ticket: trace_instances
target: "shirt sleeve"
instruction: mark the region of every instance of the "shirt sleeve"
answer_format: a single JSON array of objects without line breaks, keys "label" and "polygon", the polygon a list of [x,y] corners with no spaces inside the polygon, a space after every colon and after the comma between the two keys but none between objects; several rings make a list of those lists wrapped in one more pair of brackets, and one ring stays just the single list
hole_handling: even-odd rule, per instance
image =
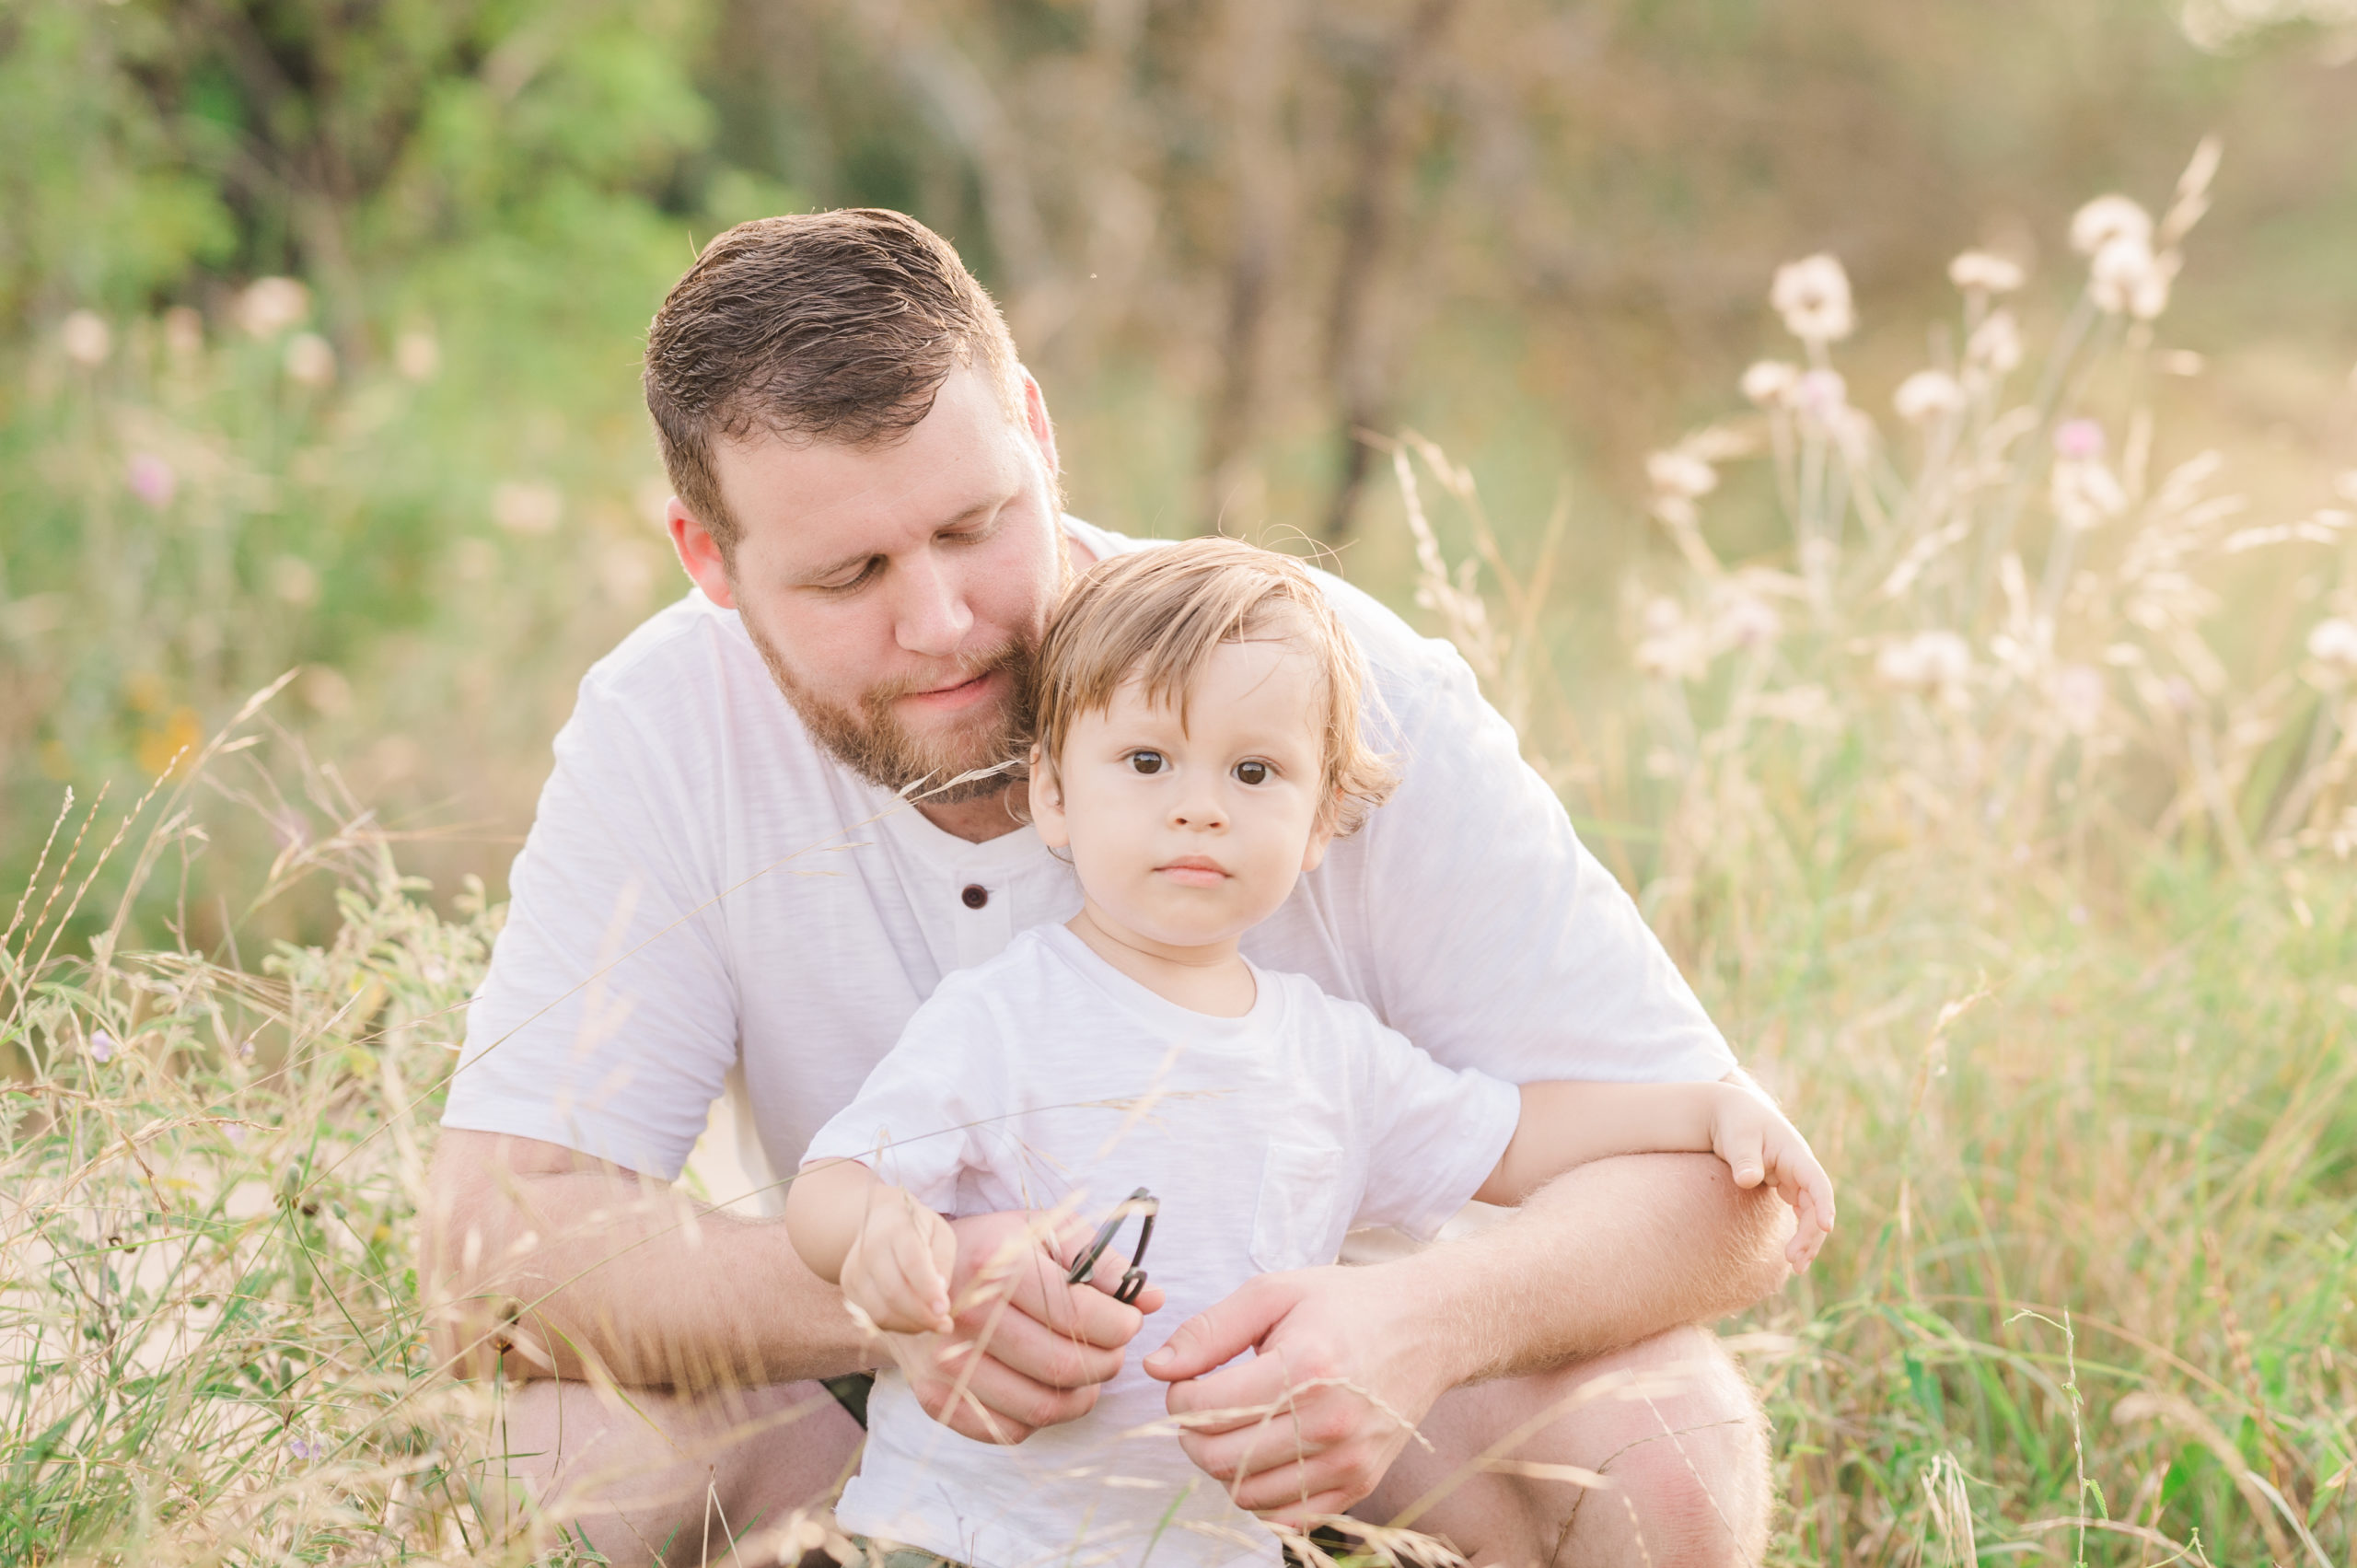
[{"label": "shirt sleeve", "polygon": [[1383,1026],[1363,1008],[1353,1006],[1362,1036],[1351,1056],[1357,1068],[1356,1143],[1368,1160],[1366,1183],[1353,1224],[1391,1226],[1421,1240],[1430,1240],[1473,1196],[1495,1167],[1518,1125],[1520,1099],[1515,1086],[1476,1069],[1453,1069],[1442,1065],[1401,1034]]},{"label": "shirt sleeve", "polygon": [[853,1158],[866,1164],[881,1179],[908,1191],[928,1207],[944,1213],[955,1211],[959,1176],[977,1162],[976,1137],[991,1122],[981,1103],[988,1085],[1001,1077],[989,1064],[994,1055],[988,1043],[999,1037],[980,1010],[966,1006],[962,985],[948,982],[913,1014],[898,1042],[875,1067],[850,1103],[816,1133],[804,1156],[805,1163],[823,1158]]},{"label": "shirt sleeve", "polygon": [[1446,645],[1419,640],[1411,655],[1392,657],[1395,720],[1386,719],[1402,777],[1393,798],[1372,815],[1357,844],[1338,845],[1335,900],[1364,947],[1352,991],[1443,1064],[1479,1067],[1513,1084],[1563,1077],[1613,1082],[1718,1079],[1736,1065],[1725,1041],[1626,892],[1580,841],[1554,792],[1523,759],[1515,731],[1480,695],[1472,670]]},{"label": "shirt sleeve", "polygon": [[[540,1138],[666,1180],[677,1178],[737,1055],[737,1021],[722,923],[720,872],[691,831],[694,822],[716,820],[676,761],[703,749],[689,733],[648,733],[592,673],[555,745],[555,762],[525,845],[513,866],[509,914],[467,1019],[467,1040],[447,1098],[444,1126]],[[681,732],[718,721],[717,712],[690,703],[669,705],[663,721]]]}]

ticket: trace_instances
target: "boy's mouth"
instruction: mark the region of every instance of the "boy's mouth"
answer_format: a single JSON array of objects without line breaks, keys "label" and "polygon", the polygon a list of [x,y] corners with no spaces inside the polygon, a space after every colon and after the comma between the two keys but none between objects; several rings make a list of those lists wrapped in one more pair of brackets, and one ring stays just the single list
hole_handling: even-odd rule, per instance
[{"label": "boy's mouth", "polygon": [[1213,887],[1229,879],[1229,873],[1215,861],[1202,855],[1188,855],[1156,865],[1155,872],[1185,886],[1195,887]]}]

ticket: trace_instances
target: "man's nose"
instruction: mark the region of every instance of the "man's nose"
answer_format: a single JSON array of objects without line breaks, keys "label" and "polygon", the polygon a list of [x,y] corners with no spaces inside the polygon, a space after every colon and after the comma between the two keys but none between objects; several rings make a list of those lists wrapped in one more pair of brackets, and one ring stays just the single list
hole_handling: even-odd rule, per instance
[{"label": "man's nose", "polygon": [[900,591],[896,600],[896,641],[907,652],[933,657],[946,657],[958,652],[974,621],[958,581],[930,551],[900,572]]}]

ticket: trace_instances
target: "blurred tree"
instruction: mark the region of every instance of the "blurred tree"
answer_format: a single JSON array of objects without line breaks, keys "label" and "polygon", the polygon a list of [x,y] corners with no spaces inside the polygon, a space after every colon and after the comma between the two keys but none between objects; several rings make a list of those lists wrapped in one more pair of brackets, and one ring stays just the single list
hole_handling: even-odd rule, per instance
[{"label": "blurred tree", "polygon": [[0,31],[9,192],[16,242],[0,257],[0,300],[12,319],[67,301],[141,308],[199,291],[203,277],[293,273],[314,285],[341,354],[354,360],[370,348],[364,322],[434,251],[501,232],[591,243],[583,198],[673,199],[681,161],[706,139],[711,117],[691,75],[703,47],[703,9],[690,0],[625,6],[608,0],[392,0],[352,6],[312,0],[152,0],[62,5],[10,0]]}]

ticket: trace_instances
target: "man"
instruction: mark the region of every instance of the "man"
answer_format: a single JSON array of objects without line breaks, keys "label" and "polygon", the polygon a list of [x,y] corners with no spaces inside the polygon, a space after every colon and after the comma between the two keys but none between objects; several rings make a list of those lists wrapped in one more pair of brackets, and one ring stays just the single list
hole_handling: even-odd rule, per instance
[{"label": "man", "polygon": [[[519,1379],[505,1413],[507,1446],[536,1492],[613,1561],[697,1562],[825,1494],[856,1452],[845,1376],[892,1356],[935,1416],[970,1438],[1012,1441],[1084,1412],[1142,1329],[1178,1355],[1171,1411],[1200,1416],[1181,1443],[1244,1506],[1287,1524],[1343,1511],[1441,1534],[1479,1562],[1757,1562],[1769,1513],[1763,1423],[1740,1376],[1698,1324],[1747,1306],[1781,1283],[1782,1204],[1736,1191],[1714,1157],[1653,1155],[1576,1168],[1493,1228],[1388,1261],[1268,1275],[1182,1326],[1019,1268],[1009,1298],[965,1311],[954,1335],[861,1340],[838,1295],[802,1268],[779,1225],[686,1204],[670,1184],[726,1086],[769,1168],[789,1170],[941,976],[1078,907],[1069,873],[1020,822],[1022,784],[1008,781],[1026,663],[1068,572],[1131,543],[1061,516],[1052,426],[993,305],[942,239],[900,214],[858,211],[749,223],[716,238],[668,296],[649,334],[645,388],[674,488],[668,527],[697,592],[648,621],[588,674],[513,880],[514,902],[470,1026],[435,1166],[431,1251],[445,1353],[480,1372],[494,1355]],[[1330,578],[1326,587],[1369,656],[1377,730],[1403,764],[1399,794],[1247,942],[1253,958],[1361,1001],[1442,1061],[1512,1079],[1731,1076],[1733,1058],[1622,892],[1591,859],[1457,657]],[[960,1282],[1022,1240],[1021,1214],[958,1220]]]}]

